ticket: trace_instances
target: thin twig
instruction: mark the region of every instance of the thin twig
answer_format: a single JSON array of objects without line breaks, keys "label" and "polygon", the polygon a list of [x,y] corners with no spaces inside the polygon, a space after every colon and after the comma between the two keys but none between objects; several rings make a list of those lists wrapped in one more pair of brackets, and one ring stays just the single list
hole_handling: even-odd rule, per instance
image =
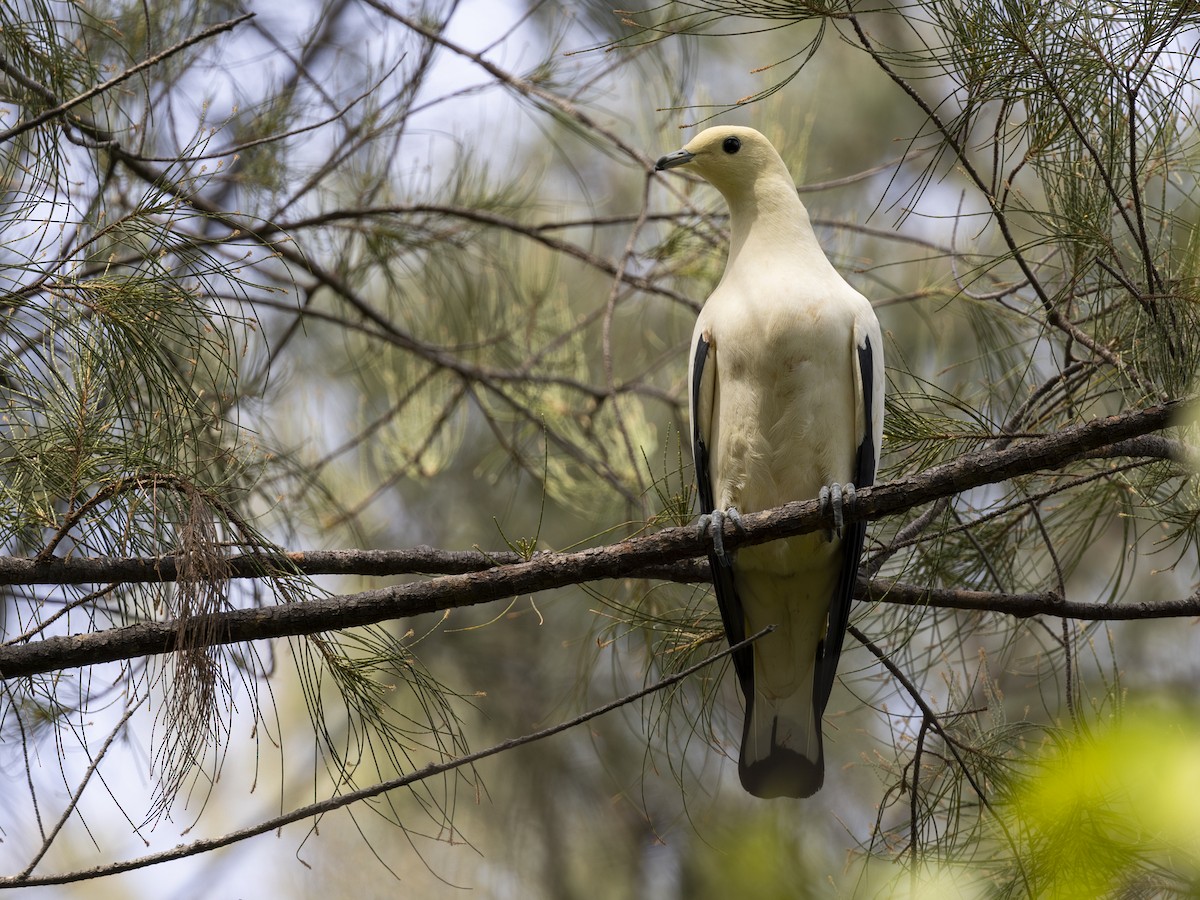
[{"label": "thin twig", "polygon": [[628,157],[650,170],[654,160],[643,151],[626,142],[616,131],[604,126],[578,106],[530,81],[508,71],[484,58],[481,53],[476,53],[446,37],[442,32],[431,29],[417,19],[402,13],[379,0],[364,0],[368,5],[427,39],[474,63],[502,84],[533,101],[541,103],[592,133],[599,134]]},{"label": "thin twig", "polygon": [[94,756],[58,820],[43,841],[42,845],[22,872],[15,879],[20,880],[27,878],[49,850],[56,837],[75,811],[86,787],[113,742],[137,709],[149,699],[148,695],[143,695],[128,708],[109,734],[99,750]]},{"label": "thin twig", "polygon": [[[985,809],[993,814],[1014,854],[1014,858],[1020,861],[1021,857],[1014,839],[1002,816],[996,815],[986,794],[960,753],[958,741],[954,740],[944,729],[939,718],[915,686],[885,652],[854,625],[849,625],[847,630],[857,641],[870,651],[898,682],[922,712],[924,725],[926,721],[941,738],[958,765],[961,772]],[[1020,864],[1020,874],[1028,887],[1024,866]]]},{"label": "thin twig", "polygon": [[168,58],[195,44],[202,42],[220,33],[228,31],[254,17],[255,13],[251,12],[212,26],[173,45],[72,98],[0,133],[0,144],[33,129],[84,102],[107,91],[143,70],[154,67]]},{"label": "thin twig", "polygon": [[654,180],[653,173],[647,173],[644,179],[639,218],[632,228],[614,274],[601,325],[602,345],[602,359],[606,390],[615,397],[609,405],[618,431],[621,436],[631,468],[637,480],[639,492],[644,495],[646,488],[639,459],[621,409],[621,405],[615,398],[617,384],[614,373],[612,339],[612,325],[621,293],[621,289],[630,261],[634,258],[636,242],[645,224],[645,216],[648,212],[650,191]]},{"label": "thin twig", "polygon": [[113,864],[72,872],[41,876],[29,876],[27,872],[0,879],[0,889],[78,882],[122,873],[207,852],[276,830],[295,822],[321,815],[478,762],[489,757],[554,736],[680,682],[706,667],[751,644],[774,630],[775,626],[768,626],[749,638],[645,687],[548,728],[495,744],[485,749],[444,762],[430,764],[414,772],[305,806],[219,837],[199,840],[164,851]]},{"label": "thin twig", "polygon": [[1113,367],[1149,397],[1164,398],[1161,389],[1135,369],[1127,365],[1119,355],[1074,324],[1056,308],[1045,287],[1037,277],[1017,240],[1006,213],[973,163],[962,140],[953,133],[934,107],[904,78],[886,60],[867,35],[855,13],[849,12],[847,16],[861,45],[875,63],[922,111],[953,153],[960,166],[988,203],[1010,255],[1035,293],[1044,311],[1047,323],[1083,346]]}]

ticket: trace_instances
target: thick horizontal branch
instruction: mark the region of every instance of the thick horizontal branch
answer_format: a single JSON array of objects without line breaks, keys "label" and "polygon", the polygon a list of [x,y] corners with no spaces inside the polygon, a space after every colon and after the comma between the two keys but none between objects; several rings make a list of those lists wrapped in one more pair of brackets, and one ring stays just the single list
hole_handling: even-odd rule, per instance
[{"label": "thick horizontal branch", "polygon": [[[444,550],[423,545],[413,548],[382,550],[309,550],[273,554],[263,553],[234,555],[225,560],[228,579],[242,579],[344,575],[382,577],[409,575],[447,575],[481,571],[522,562],[529,558],[513,551]],[[0,585],[95,585],[174,582],[179,578],[177,558],[172,554],[160,557],[80,557],[39,559],[28,557],[0,556]],[[707,563],[698,558],[644,567],[627,576],[687,583],[707,580]]]},{"label": "thick horizontal branch", "polygon": [[[214,643],[229,643],[329,631],[481,603],[603,579],[638,577],[650,567],[661,567],[708,553],[709,538],[691,527],[681,527],[575,553],[541,553],[529,560],[358,593],[273,607],[236,610],[191,621],[189,633],[212,635]],[[1169,427],[1185,403],[1178,401],[1096,420],[1049,435],[1032,438],[999,450],[978,451],[910,477],[860,490],[849,520],[880,518],[977,487],[1044,469],[1052,469],[1089,456],[1100,448]],[[177,622],[154,622],[0,648],[0,674],[7,679],[176,650]],[[772,510],[743,516],[744,533],[728,525],[724,541],[730,549],[814,531],[828,525],[815,500],[790,503]]]},{"label": "thick horizontal branch", "polygon": [[[513,551],[445,551],[426,546],[398,550],[356,550],[302,551],[276,555],[258,554],[237,555],[227,561],[230,578],[239,579],[294,574],[303,576],[336,575],[389,576],[409,574],[460,574],[523,561],[523,557]],[[163,557],[109,558],[52,558],[45,560],[23,557],[0,557],[0,584],[87,584],[172,582],[179,578],[176,557],[168,555]]]},{"label": "thick horizontal branch", "polygon": [[[226,561],[230,579],[273,577],[293,573],[298,576],[345,575],[381,577],[407,575],[450,575],[477,572],[527,561],[525,556],[509,550],[443,550],[423,545],[412,548],[384,550],[308,550],[277,554],[260,553],[236,555]],[[1142,457],[1190,461],[1194,449],[1184,443],[1148,433],[1171,425],[1171,414],[1159,415],[1159,411],[1181,408],[1182,402],[1087,424],[1055,435],[1037,436],[1006,451],[1024,463],[1003,478],[1047,467],[1043,457],[1056,455],[1049,463],[1057,466],[1087,458]],[[37,558],[0,556],[0,585],[60,585],[174,582],[178,577],[176,557],[169,555],[159,557]],[[957,469],[967,469],[981,459],[985,469],[1001,463],[1012,470],[1008,456],[998,459],[993,451],[966,456],[917,476],[859,491],[859,506],[849,519],[883,517],[968,488],[942,491],[941,483]],[[787,529],[791,512],[804,507],[803,501],[779,507],[777,519],[764,518],[768,532],[758,535],[758,528],[748,528],[746,536],[731,532],[725,542],[732,547],[815,530],[803,524],[795,533]],[[649,564],[622,576],[689,582],[705,580],[704,568],[691,561],[666,560]],[[866,498],[885,490],[886,498],[932,479],[938,482],[917,499],[897,507],[893,501],[878,513],[868,512]],[[1069,452],[1081,429],[1098,430],[1103,437],[1122,432],[1134,424],[1147,432],[1093,446],[1080,442],[1068,457],[1046,452],[1059,447]],[[967,487],[1004,480],[989,475]],[[708,548],[698,543],[696,557],[701,558]],[[746,516],[747,523],[758,521],[756,516]]]}]

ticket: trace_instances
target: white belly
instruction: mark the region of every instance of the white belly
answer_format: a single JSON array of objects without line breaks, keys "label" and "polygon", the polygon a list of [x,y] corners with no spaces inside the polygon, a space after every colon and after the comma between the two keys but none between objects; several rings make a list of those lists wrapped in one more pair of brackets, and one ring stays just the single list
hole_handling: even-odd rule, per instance
[{"label": "white belly", "polygon": [[852,330],[829,314],[778,314],[764,316],[753,337],[734,334],[729,341],[716,334],[718,371],[712,432],[716,437],[711,460],[714,497],[719,507],[734,506],[745,513],[771,508],[789,501],[815,498],[823,485],[852,481],[857,448]]}]

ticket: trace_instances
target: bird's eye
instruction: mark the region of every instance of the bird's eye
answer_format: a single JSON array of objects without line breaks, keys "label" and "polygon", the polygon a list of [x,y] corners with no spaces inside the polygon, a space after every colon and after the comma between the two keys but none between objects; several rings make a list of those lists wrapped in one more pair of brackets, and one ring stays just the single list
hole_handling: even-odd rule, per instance
[{"label": "bird's eye", "polygon": [[739,150],[741,146],[741,141],[736,137],[728,137],[723,142],[722,146],[724,151],[728,154],[736,154]]}]

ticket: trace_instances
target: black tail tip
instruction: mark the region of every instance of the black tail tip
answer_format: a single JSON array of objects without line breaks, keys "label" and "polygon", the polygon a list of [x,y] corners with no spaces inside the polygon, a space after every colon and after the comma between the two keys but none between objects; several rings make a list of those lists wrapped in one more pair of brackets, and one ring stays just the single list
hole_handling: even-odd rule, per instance
[{"label": "black tail tip", "polygon": [[747,765],[744,760],[739,762],[739,776],[744,789],[754,796],[765,799],[784,798],[805,798],[814,795],[823,785],[824,771],[823,760],[819,758],[815,761],[788,749],[777,747],[767,756]]}]

